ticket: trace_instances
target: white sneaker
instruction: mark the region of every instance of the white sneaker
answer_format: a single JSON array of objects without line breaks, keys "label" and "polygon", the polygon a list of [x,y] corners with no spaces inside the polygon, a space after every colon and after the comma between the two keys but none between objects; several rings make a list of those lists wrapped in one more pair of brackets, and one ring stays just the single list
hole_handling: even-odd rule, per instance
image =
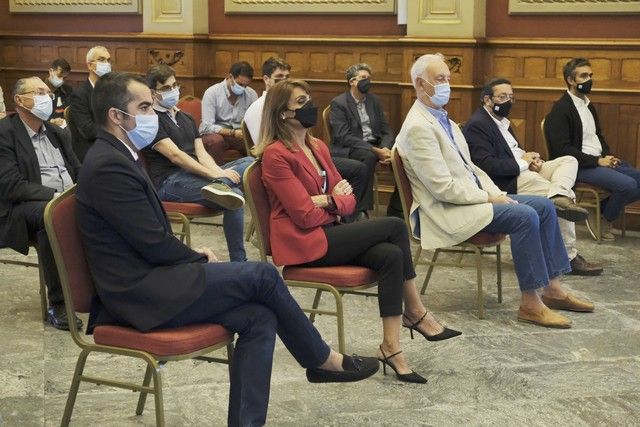
[{"label": "white sneaker", "polygon": [[242,208],[245,203],[244,197],[235,192],[226,184],[219,182],[215,182],[210,184],[209,184],[201,189],[201,193],[202,197],[228,210],[234,210]]}]

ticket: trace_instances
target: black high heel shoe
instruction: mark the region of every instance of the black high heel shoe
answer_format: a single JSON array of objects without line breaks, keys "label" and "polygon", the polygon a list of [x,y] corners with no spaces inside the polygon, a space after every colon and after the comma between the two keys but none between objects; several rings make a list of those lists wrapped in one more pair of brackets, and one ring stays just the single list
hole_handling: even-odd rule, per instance
[{"label": "black high heel shoe", "polygon": [[412,383],[418,383],[423,384],[427,382],[427,379],[418,374],[413,371],[406,374],[402,374],[398,373],[396,366],[389,360],[397,355],[402,353],[402,351],[399,351],[389,356],[386,356],[381,346],[379,346],[380,351],[383,357],[377,359],[382,363],[383,369],[383,374],[386,375],[386,368],[387,364],[395,372],[396,376],[400,381]]},{"label": "black high heel shoe", "polygon": [[[442,332],[435,335],[429,335],[416,328],[424,319],[428,313],[428,310],[419,320],[414,323],[410,325],[402,324],[402,326],[409,329],[410,333],[411,339],[414,339],[413,330],[419,333],[425,338],[429,341],[439,341],[449,339],[458,336],[462,334],[462,332],[444,327],[444,329]],[[410,321],[410,320],[404,313],[403,317]]]}]

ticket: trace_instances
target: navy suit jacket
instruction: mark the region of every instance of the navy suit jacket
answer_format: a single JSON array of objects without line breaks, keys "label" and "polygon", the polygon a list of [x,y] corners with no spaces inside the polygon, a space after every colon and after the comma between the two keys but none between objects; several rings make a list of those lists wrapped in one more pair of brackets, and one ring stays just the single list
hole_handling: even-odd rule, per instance
[{"label": "navy suit jacket", "polygon": [[[511,194],[517,194],[517,178],[520,173],[520,168],[508,144],[497,125],[484,107],[479,107],[465,124],[463,128],[463,133],[468,145],[473,163],[486,172],[492,180],[501,190]],[[511,128],[508,129],[510,133],[515,136]]]},{"label": "navy suit jacket", "polygon": [[[13,206],[25,202],[40,201],[47,202],[53,198],[55,189],[42,185],[41,181],[40,168],[33,144],[18,113],[0,120],[0,246],[6,246],[24,254],[28,254],[28,232],[26,220],[22,215],[13,214]],[[75,182],[79,170],[80,164],[73,151],[68,135],[59,127],[47,122],[43,122],[46,130],[46,135],[53,145],[60,150],[70,176]]]},{"label": "navy suit jacket", "polygon": [[[545,120],[544,131],[548,146],[551,159],[567,155],[573,156],[578,160],[579,168],[590,168],[597,167],[599,157],[590,155],[582,152],[583,134],[582,122],[577,109],[570,95],[565,92],[561,98],[555,103]],[[594,118],[596,129],[596,134],[601,144],[603,157],[610,154],[610,150],[602,134],[597,113],[592,103],[589,103],[588,108]]]},{"label": "navy suit jacket", "polygon": [[[348,157],[351,150],[357,148],[370,149],[371,145],[363,140],[362,125],[355,101],[349,91],[348,91],[332,99],[330,120],[332,132],[331,154],[340,157]],[[379,98],[375,94],[368,93],[365,98],[365,108],[369,117],[371,130],[375,139],[374,144],[379,147],[385,147],[390,149],[393,145],[395,137],[385,118]]]},{"label": "navy suit jacket", "polygon": [[96,288],[98,298],[94,301],[88,327],[89,333],[96,324],[113,323],[126,324],[143,331],[157,327],[170,320],[187,308],[201,295],[205,287],[204,256],[194,251],[175,238],[163,207],[147,174],[134,160],[131,154],[121,141],[101,129],[94,144],[88,152],[78,179],[77,196],[77,218],[85,249],[89,266]]},{"label": "navy suit jacket", "polygon": [[70,103],[70,122],[69,124],[71,129],[74,149],[78,158],[83,161],[87,151],[94,141],[96,137],[98,130],[93,114],[91,102],[93,87],[88,79],[87,79],[72,91]]}]

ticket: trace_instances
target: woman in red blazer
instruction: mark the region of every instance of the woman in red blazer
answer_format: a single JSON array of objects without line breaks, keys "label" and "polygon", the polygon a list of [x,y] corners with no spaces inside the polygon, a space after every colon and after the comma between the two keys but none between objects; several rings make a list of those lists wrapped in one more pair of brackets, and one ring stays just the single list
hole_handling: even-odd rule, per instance
[{"label": "woman in red blazer", "polygon": [[316,124],[318,110],[311,102],[309,85],[301,80],[287,80],[278,83],[268,92],[263,113],[261,130],[262,140],[256,148],[256,154],[262,158],[263,181],[267,190],[271,207],[270,224],[270,241],[274,263],[278,265],[328,266],[337,265],[359,265],[375,270],[378,275],[378,296],[380,313],[383,323],[383,341],[378,350],[378,359],[393,369],[401,381],[423,383],[427,380],[411,370],[400,350],[399,337],[400,326],[404,326],[420,333],[429,340],[440,340],[458,336],[460,332],[445,328],[426,310],[417,292],[406,226],[401,219],[388,217],[340,225],[340,218],[354,213],[356,202],[350,184],[339,175],[323,142],[311,136],[308,129]]}]

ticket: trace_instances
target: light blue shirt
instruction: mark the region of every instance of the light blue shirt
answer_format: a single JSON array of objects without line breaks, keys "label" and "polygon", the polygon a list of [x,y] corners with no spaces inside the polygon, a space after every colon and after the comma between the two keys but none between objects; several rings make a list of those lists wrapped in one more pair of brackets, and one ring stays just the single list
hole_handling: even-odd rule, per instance
[{"label": "light blue shirt", "polygon": [[244,93],[236,98],[235,103],[230,102],[231,93],[228,88],[226,79],[208,88],[203,95],[202,104],[202,121],[199,128],[199,134],[219,133],[221,129],[225,128],[230,129],[239,129],[242,121],[249,106],[258,99],[257,93],[251,88],[247,87]]}]

